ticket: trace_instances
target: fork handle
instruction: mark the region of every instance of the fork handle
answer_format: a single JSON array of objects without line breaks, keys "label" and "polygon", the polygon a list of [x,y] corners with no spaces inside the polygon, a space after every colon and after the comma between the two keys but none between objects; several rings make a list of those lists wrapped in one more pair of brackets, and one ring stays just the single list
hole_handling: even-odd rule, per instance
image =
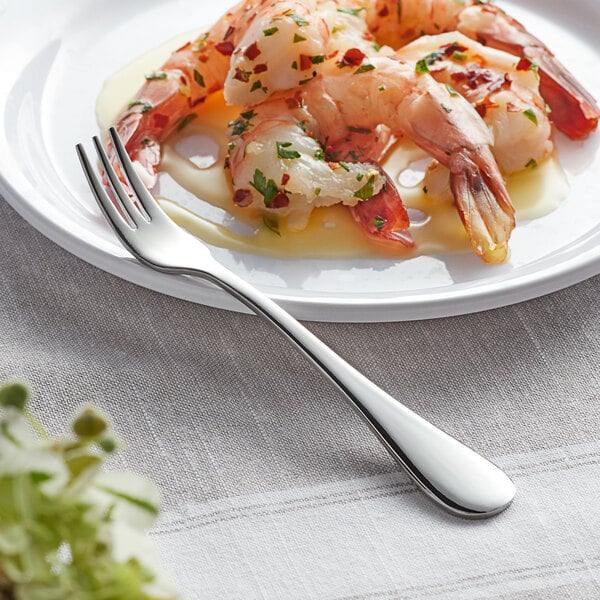
[{"label": "fork handle", "polygon": [[276,303],[253,286],[219,264],[212,272],[187,270],[188,274],[200,276],[214,283],[275,325],[309,357],[343,392],[379,437],[392,456],[407,472],[421,489],[434,500],[452,513],[469,518],[485,518],[499,513],[511,503],[515,494],[515,485],[499,468],[466,446],[422,418],[385,392],[350,365]]}]

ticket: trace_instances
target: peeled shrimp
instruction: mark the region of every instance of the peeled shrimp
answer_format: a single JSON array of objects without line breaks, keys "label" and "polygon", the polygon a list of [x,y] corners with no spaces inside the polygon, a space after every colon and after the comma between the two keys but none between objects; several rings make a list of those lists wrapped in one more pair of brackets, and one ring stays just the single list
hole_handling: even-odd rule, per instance
[{"label": "peeled shrimp", "polygon": [[450,170],[450,184],[456,205],[470,238],[474,252],[488,262],[502,262],[506,257],[509,236],[514,226],[514,210],[491,150],[493,138],[478,113],[462,96],[450,92],[446,86],[435,81],[429,73],[418,73],[414,64],[395,57],[366,58],[357,66],[342,66],[330,63],[327,73],[307,87],[304,99],[319,123],[335,123],[335,129],[343,122],[354,129],[372,130],[383,122],[396,136],[406,136]]},{"label": "peeled shrimp", "polygon": [[[294,69],[286,51],[282,52],[282,48],[293,47],[299,49],[307,56],[322,56],[328,32],[324,23],[314,9],[314,3],[289,0],[272,3],[261,0],[245,0],[226,13],[210,30],[179,49],[156,71],[146,75],[147,81],[117,120],[115,126],[137,170],[147,187],[155,185],[160,157],[160,143],[174,130],[181,129],[195,117],[199,106],[208,95],[225,87],[227,103],[245,106],[257,104],[279,90],[297,86],[302,79],[315,76],[319,65],[311,62],[309,72],[302,63]],[[294,43],[294,36],[299,36],[303,39]]]},{"label": "peeled shrimp", "polygon": [[600,110],[595,100],[556,58],[547,46],[527,31],[523,25],[496,6],[480,0],[377,0],[368,4],[365,17],[371,32],[375,34],[379,41],[398,48],[425,34],[431,35],[456,30],[490,47],[500,49],[520,58],[517,68],[523,70],[534,69],[540,75],[540,93],[551,109],[551,118],[557,128],[573,139],[584,138],[597,128]]},{"label": "peeled shrimp", "polygon": [[272,219],[285,219],[289,230],[304,230],[313,208],[341,203],[351,208],[355,218],[369,235],[399,242],[408,247],[414,244],[407,230],[410,224],[408,216],[396,188],[374,157],[382,153],[390,137],[387,128],[379,128],[380,133],[368,138],[373,142],[359,163],[339,147],[339,152],[330,146],[326,149],[319,140],[326,138],[298,92],[291,96],[274,98],[264,102],[243,113],[232,123],[229,131],[230,139],[227,165],[230,170],[235,191],[232,201],[238,206],[258,209]]},{"label": "peeled shrimp", "polygon": [[448,89],[460,94],[473,105],[491,131],[494,140],[492,152],[502,172],[507,175],[541,163],[554,148],[551,139],[552,129],[544,102],[539,93],[539,79],[532,70],[519,70],[512,55],[485,46],[457,32],[453,32],[432,36],[424,36],[401,48],[396,55],[414,61],[421,61],[435,80],[446,85]]}]

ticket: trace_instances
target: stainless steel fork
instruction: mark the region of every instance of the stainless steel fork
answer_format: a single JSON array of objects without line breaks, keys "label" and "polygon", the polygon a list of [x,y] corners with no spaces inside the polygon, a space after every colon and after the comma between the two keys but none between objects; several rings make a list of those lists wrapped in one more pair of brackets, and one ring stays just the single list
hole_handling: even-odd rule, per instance
[{"label": "stainless steel fork", "polygon": [[438,429],[393,398],[357,371],[271,299],[216,261],[202,242],[179,227],[166,215],[138,177],[116,131],[111,128],[110,136],[124,173],[137,202],[137,207],[121,183],[99,139],[94,137],[94,145],[115,197],[110,199],[80,143],[75,147],[92,191],[102,211],[127,249],[144,264],[161,272],[197,276],[214,283],[275,325],[335,383],[369,424],[391,454],[426,494],[452,513],[468,518],[486,518],[501,512],[512,502],[515,494],[515,485],[500,469],[454,438]]}]

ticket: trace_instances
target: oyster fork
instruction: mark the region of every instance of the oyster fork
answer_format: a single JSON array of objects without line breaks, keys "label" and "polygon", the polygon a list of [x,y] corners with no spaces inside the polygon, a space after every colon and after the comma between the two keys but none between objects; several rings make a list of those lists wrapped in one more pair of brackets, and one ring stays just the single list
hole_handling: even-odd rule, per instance
[{"label": "oyster fork", "polygon": [[216,261],[205,244],[175,224],[163,211],[139,178],[115,129],[111,127],[109,134],[117,156],[134,197],[134,201],[119,179],[98,137],[93,138],[94,145],[112,192],[111,200],[81,144],[76,145],[76,149],[91,190],[101,209],[122,243],[143,264],[164,273],[197,276],[215,284],[276,326],[336,384],[371,427],[392,456],[406,471],[423,492],[451,513],[468,518],[483,518],[493,516],[508,507],[515,495],[515,485],[499,468],[454,438],[438,429],[393,398],[356,370],[270,298]]}]

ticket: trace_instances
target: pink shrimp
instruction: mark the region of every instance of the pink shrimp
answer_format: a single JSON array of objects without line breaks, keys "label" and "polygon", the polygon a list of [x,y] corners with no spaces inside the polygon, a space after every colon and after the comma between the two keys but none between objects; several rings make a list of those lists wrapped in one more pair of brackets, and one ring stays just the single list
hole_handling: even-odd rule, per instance
[{"label": "pink shrimp", "polygon": [[484,46],[458,32],[450,32],[433,36],[423,36],[400,49],[396,55],[409,60],[420,62],[436,80],[467,99],[475,108],[493,133],[494,141],[492,152],[504,175],[541,163],[554,148],[551,139],[552,129],[546,110],[545,104],[539,93],[539,80],[532,70],[518,70],[513,55]]},{"label": "pink shrimp", "polygon": [[355,218],[369,235],[398,242],[410,248],[414,243],[408,232],[409,219],[396,188],[383,170],[372,157],[380,152],[387,143],[390,135],[384,127],[381,132],[381,138],[373,138],[375,150],[361,157],[360,163],[352,158],[346,162],[347,153],[333,161],[334,151],[329,147],[330,153],[319,140],[324,139],[319,122],[313,118],[299,92],[292,95],[274,97],[241,114],[231,125],[229,151],[227,165],[230,169],[235,190],[233,202],[240,207],[256,207],[271,220],[285,219],[290,229],[304,229],[313,208],[341,203],[350,207]]},{"label": "pink shrimp", "polygon": [[[294,37],[301,29],[302,41],[297,46],[305,56],[320,56],[328,33],[323,21],[301,1],[285,0],[275,4],[264,0],[244,0],[224,15],[207,33],[177,50],[157,71],[146,76],[146,82],[116,121],[115,126],[136,168],[148,188],[155,184],[161,153],[160,144],[172,131],[182,128],[196,116],[199,105],[212,93],[226,87],[226,100],[232,104],[251,105],[258,103],[278,90],[295,87],[306,74],[302,74],[303,65],[295,72],[286,61],[285,69],[277,67],[282,61],[280,47],[293,43]],[[309,78],[319,67],[311,63]]]},{"label": "pink shrimp", "polygon": [[[541,94],[551,109],[551,118],[557,128],[573,139],[584,138],[597,128],[600,110],[595,100],[556,58],[546,45],[527,31],[522,24],[497,7],[482,0],[466,0],[459,2],[455,0],[376,0],[368,4],[365,18],[371,31],[382,42],[398,48],[424,34],[436,34],[456,30],[488,46],[505,51],[521,59],[518,68],[525,70],[532,68],[539,71]],[[347,4],[357,4],[351,0]]]},{"label": "pink shrimp", "polygon": [[[407,247],[412,247],[414,243],[408,231],[410,224],[409,216],[395,185],[385,170],[379,166],[379,162],[393,139],[390,129],[384,125],[379,125],[373,129],[349,128],[340,123],[332,126],[331,121],[327,129],[332,135],[327,136],[326,155],[329,159],[351,163],[360,161],[378,165],[385,179],[383,190],[371,198],[350,207],[353,216],[367,234],[375,239],[381,239],[402,244]],[[344,134],[336,139],[336,135]]]},{"label": "pink shrimp", "polygon": [[381,123],[385,124],[394,135],[408,137],[450,170],[450,184],[457,208],[470,238],[474,252],[488,262],[501,262],[506,258],[509,238],[514,225],[514,210],[492,152],[492,136],[479,115],[465,99],[434,80],[428,72],[419,72],[414,63],[395,57],[378,56],[369,58],[365,56],[361,61],[350,65],[343,57],[335,63],[330,61],[322,76],[306,87],[303,97],[310,111],[325,130],[326,135],[333,131],[345,131],[349,127],[366,131],[373,130]]}]

